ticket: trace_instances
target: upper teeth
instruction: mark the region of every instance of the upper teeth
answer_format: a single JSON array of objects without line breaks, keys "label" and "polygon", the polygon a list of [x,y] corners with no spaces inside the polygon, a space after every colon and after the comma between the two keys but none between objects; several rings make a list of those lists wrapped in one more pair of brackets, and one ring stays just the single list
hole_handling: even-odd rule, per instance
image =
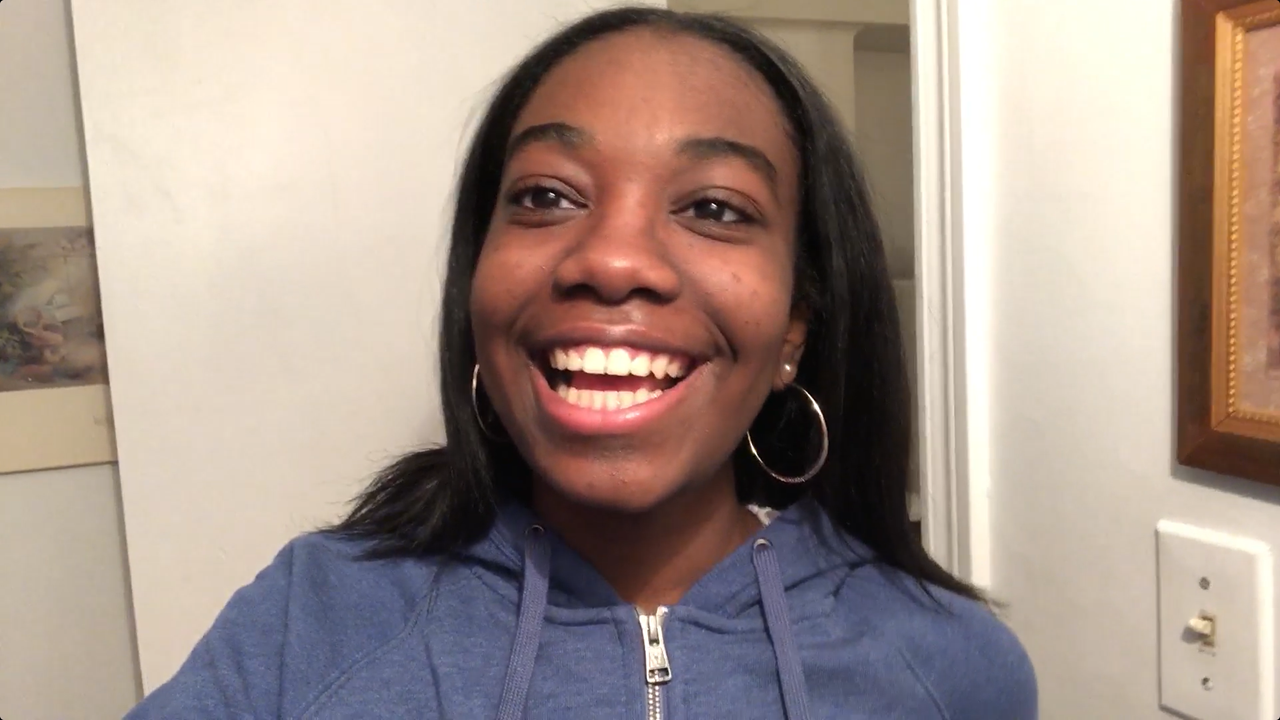
[{"label": "upper teeth", "polygon": [[643,377],[651,375],[659,379],[683,377],[687,370],[683,361],[663,353],[651,353],[614,347],[582,346],[571,348],[556,348],[551,353],[550,361],[553,369],[590,374],[622,376],[632,375]]}]

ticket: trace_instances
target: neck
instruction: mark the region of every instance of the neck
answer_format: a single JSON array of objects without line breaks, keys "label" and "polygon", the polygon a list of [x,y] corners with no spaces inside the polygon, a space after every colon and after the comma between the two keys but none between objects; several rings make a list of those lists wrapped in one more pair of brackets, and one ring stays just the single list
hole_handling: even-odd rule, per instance
[{"label": "neck", "polygon": [[688,489],[639,513],[583,505],[555,492],[546,483],[536,482],[532,499],[535,512],[573,548],[597,569],[620,597],[649,614],[660,605],[673,605],[704,575],[759,529],[760,521],[737,501],[731,471],[725,470],[724,476]]}]

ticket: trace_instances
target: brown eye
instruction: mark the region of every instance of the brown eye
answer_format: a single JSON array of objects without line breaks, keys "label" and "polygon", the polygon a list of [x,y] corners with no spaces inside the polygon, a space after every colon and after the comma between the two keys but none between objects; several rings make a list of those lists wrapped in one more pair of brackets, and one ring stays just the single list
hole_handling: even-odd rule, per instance
[{"label": "brown eye", "polygon": [[540,211],[567,210],[577,208],[576,204],[562,193],[552,188],[541,186],[537,186],[522,189],[513,194],[511,200],[512,204],[525,209]]},{"label": "brown eye", "polygon": [[719,199],[709,198],[703,198],[692,203],[681,213],[698,220],[717,223],[734,224],[751,222],[752,218],[732,205]]}]

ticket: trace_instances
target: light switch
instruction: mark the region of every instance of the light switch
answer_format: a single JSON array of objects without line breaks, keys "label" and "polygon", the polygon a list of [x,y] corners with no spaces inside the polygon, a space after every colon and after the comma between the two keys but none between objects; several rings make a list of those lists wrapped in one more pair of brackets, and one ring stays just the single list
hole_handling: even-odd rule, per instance
[{"label": "light switch", "polygon": [[1256,540],[1241,538],[1166,520],[1157,526],[1158,561],[1160,692],[1162,706],[1194,720],[1275,720],[1275,665],[1272,555],[1268,546]]}]

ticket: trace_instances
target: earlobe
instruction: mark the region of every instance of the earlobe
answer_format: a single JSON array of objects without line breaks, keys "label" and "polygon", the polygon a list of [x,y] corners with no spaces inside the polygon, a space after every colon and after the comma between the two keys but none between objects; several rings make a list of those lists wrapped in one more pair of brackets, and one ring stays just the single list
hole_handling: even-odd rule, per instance
[{"label": "earlobe", "polygon": [[785,388],[793,382],[794,382],[798,374],[799,361],[802,348],[785,348],[783,355],[783,360],[779,367],[778,374],[774,384],[774,390],[779,391]]},{"label": "earlobe", "polygon": [[781,355],[781,361],[777,377],[774,384],[774,391],[782,390],[794,381],[798,373],[798,368],[803,352],[807,331],[807,327],[803,320],[796,318],[792,320],[784,339]]},{"label": "earlobe", "polygon": [[794,381],[796,374],[796,366],[788,360],[781,365],[780,374],[774,384],[774,390],[779,391],[783,389],[792,382]]}]

